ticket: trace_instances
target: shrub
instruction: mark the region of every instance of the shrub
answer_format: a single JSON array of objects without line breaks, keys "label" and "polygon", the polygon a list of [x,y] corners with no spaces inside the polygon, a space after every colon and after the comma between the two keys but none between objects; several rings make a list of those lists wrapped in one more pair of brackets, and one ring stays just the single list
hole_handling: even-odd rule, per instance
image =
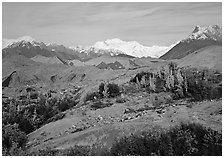
[{"label": "shrub", "polygon": [[109,83],[107,86],[107,90],[106,91],[110,98],[111,97],[115,97],[120,95],[120,89],[118,85],[113,83]]},{"label": "shrub", "polygon": [[76,146],[78,145],[75,146],[68,149],[66,149],[59,151],[59,154],[57,155],[66,156],[89,156],[90,154],[90,147],[86,146]]},{"label": "shrub", "polygon": [[105,86],[104,82],[103,84],[102,82],[99,86],[99,93],[101,96],[102,97],[105,95],[103,94],[105,90],[104,88]]},{"label": "shrub", "polygon": [[27,155],[32,156],[56,156],[58,154],[58,150],[54,149],[52,149],[48,147],[49,148],[43,149],[41,149],[35,150],[31,152],[28,152],[27,150]]},{"label": "shrub", "polygon": [[64,100],[63,100],[59,102],[57,106],[59,111],[63,111],[62,112],[70,108],[69,104],[70,103]]},{"label": "shrub", "polygon": [[222,97],[221,82],[222,82],[221,75],[221,74],[213,70],[205,69],[200,70],[200,69],[193,68],[190,68],[186,69],[182,69],[182,71],[181,71],[187,83],[187,91],[194,99],[195,100],[199,101],[207,99],[211,99],[220,98]]},{"label": "shrub", "polygon": [[136,74],[135,77],[131,78],[130,81],[136,84],[138,89],[144,90],[143,87],[149,93],[155,92],[158,93],[166,91],[172,92],[174,95],[174,99],[180,99],[186,97],[192,97],[194,100],[199,101],[207,99],[218,99],[222,97],[222,74],[214,70],[210,69],[187,68],[178,68],[175,63],[171,62],[166,66],[159,70],[155,72],[141,72]]},{"label": "shrub", "polygon": [[142,132],[141,134],[136,134],[124,137],[114,143],[111,149],[108,154],[113,155],[119,156],[130,155],[137,156],[135,155],[145,156],[156,155],[167,156],[171,155],[186,156],[193,156],[191,155],[200,156],[209,156],[213,155],[214,156],[222,156],[222,134],[209,128],[203,126],[198,124],[193,123],[189,123],[183,124],[174,127],[167,131],[160,129],[150,130],[146,132]]},{"label": "shrub", "polygon": [[4,125],[2,129],[2,146],[5,151],[5,154],[9,155],[8,154],[8,153],[13,146],[14,149],[16,145],[16,148],[21,148],[25,147],[27,141],[27,137],[25,133],[19,130],[18,125],[19,124],[10,125],[9,123],[8,125]]},{"label": "shrub", "polygon": [[76,144],[76,146],[66,149],[54,149],[47,147],[49,148],[43,149],[35,150],[31,152],[26,151],[26,154],[29,156],[89,156],[90,154],[90,147],[88,146],[77,146]]}]

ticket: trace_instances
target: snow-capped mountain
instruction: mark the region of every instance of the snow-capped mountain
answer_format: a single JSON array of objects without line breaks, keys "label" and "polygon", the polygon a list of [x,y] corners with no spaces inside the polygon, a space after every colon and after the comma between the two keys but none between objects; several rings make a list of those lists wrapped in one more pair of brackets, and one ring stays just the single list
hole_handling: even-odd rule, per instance
[{"label": "snow-capped mountain", "polygon": [[157,46],[155,45],[151,47],[147,47],[142,45],[135,41],[128,41],[128,42],[120,40],[121,39],[115,38],[113,39],[109,39],[105,41],[101,41],[97,42],[92,46],[91,46],[87,49],[94,49],[100,53],[104,53],[104,51],[98,51],[101,50],[105,50],[110,51],[111,55],[125,54],[136,57],[152,57],[157,58],[165,53],[175,45],[167,46]]},{"label": "snow-capped mountain", "polygon": [[171,49],[165,54],[160,57],[162,59],[168,60],[173,59],[179,59],[184,57],[202,48],[209,46],[216,45],[221,46],[222,44],[222,29],[217,25],[210,25],[212,26],[204,27],[196,26],[195,28],[190,35],[186,38],[182,40],[178,43]]},{"label": "snow-capped mountain", "polygon": [[[8,42],[9,45],[5,47],[2,51],[2,58],[9,57],[16,55],[22,55],[28,58],[32,58],[39,55],[40,57],[40,55],[44,57],[56,57],[64,61],[69,60],[80,59],[71,49],[69,52],[68,48],[67,48],[62,45],[56,45],[58,44],[52,45],[46,45],[46,44],[42,42],[38,42],[34,40],[34,38],[25,36],[27,37],[22,37],[14,40],[10,40],[10,42]],[[12,42],[14,43],[9,43]]]},{"label": "snow-capped mountain", "polygon": [[[66,47],[62,45],[49,43],[50,44],[46,44],[42,42],[38,42],[33,38],[29,36],[24,36],[17,39],[3,39],[2,49],[7,48],[9,48],[7,47],[14,48],[19,46],[22,47],[27,47],[29,50],[31,46],[38,46],[43,49],[46,50],[50,51],[54,51],[58,53],[65,53],[73,55],[76,55],[76,59],[80,58],[80,60],[86,60],[100,56],[104,54],[107,54],[113,56],[119,55],[121,54],[136,57],[152,57],[157,58],[165,53],[173,47],[175,45],[167,46],[169,47],[163,46],[157,46],[147,47],[142,45],[135,41],[128,41],[130,42],[123,41],[117,38],[111,39],[109,39],[105,41],[100,41],[95,43],[94,45],[86,47],[80,46],[76,46]],[[65,57],[68,59],[71,57]]]},{"label": "snow-capped mountain", "polygon": [[3,39],[2,42],[2,49],[6,48],[8,46],[12,45],[14,43],[22,41],[33,43],[31,42],[35,41],[35,39],[29,36],[24,36],[16,39]]},{"label": "snow-capped mountain", "polygon": [[207,27],[204,27],[196,26],[192,33],[190,34],[188,38],[187,38],[182,41],[196,40],[200,40],[211,39],[217,41],[221,40],[222,38],[222,29],[217,25],[211,25]]}]

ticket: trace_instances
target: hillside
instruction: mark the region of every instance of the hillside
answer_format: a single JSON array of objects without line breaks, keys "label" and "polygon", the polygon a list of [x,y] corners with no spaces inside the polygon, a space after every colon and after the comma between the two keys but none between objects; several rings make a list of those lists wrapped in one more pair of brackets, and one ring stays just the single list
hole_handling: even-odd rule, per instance
[{"label": "hillside", "polygon": [[16,70],[21,69],[28,67],[34,67],[39,64],[34,61],[22,55],[13,55],[15,56],[3,58],[2,61],[2,75],[3,77],[7,75]]},{"label": "hillside", "polygon": [[84,63],[87,65],[94,65],[96,66],[103,62],[107,64],[116,62],[116,61],[118,62],[126,68],[128,68],[135,67],[128,61],[132,58],[126,57],[121,57],[117,56],[113,57],[112,55],[112,57],[108,55],[102,55],[102,56],[95,58],[92,59]]},{"label": "hillside", "polygon": [[30,59],[36,62],[38,62],[46,64],[62,64],[64,63],[60,61],[56,56],[54,57],[47,57],[39,55],[35,56],[31,58]]},{"label": "hillside", "polygon": [[222,72],[222,47],[220,46],[207,46],[209,47],[202,48],[186,56],[178,61],[178,66],[181,67],[191,66],[192,67],[203,67],[215,69],[221,72]]},{"label": "hillside", "polygon": [[[31,41],[21,40],[23,41],[18,41],[13,43],[2,50],[2,56],[3,58],[18,55],[22,55],[28,58],[32,58],[36,56],[51,57],[57,56],[59,58],[63,60],[69,60],[80,59],[76,54],[68,51],[65,51],[60,52],[60,48],[59,50],[58,48],[56,52],[56,47],[54,50],[51,45],[49,47],[44,43],[43,42]],[[64,49],[66,50],[66,48]]]}]

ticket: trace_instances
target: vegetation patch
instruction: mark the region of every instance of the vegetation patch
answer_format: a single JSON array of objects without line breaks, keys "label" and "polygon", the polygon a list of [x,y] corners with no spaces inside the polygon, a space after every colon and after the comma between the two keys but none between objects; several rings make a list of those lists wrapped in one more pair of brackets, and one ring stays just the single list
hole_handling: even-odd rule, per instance
[{"label": "vegetation patch", "polygon": [[179,99],[189,97],[193,98],[193,100],[198,101],[216,99],[222,98],[222,74],[215,70],[203,68],[204,69],[192,68],[178,68],[175,63],[172,62],[162,68],[162,69],[155,72],[141,72],[137,74],[132,78],[130,79],[130,83],[135,83],[137,89],[141,89],[146,91],[149,93],[173,92],[173,99]]},{"label": "vegetation patch", "polygon": [[117,141],[112,147],[110,151],[109,150],[109,155],[120,156],[151,156],[155,155],[160,156],[215,156],[222,156],[222,134],[209,128],[203,126],[198,124],[192,123],[187,124],[183,124],[174,127],[167,131],[159,129],[147,131],[140,134],[135,134],[130,136],[126,136]]},{"label": "vegetation patch", "polygon": [[97,92],[93,92],[87,93],[87,94],[84,100],[86,101],[90,101],[104,98],[113,98],[119,96],[120,96],[121,92],[120,88],[117,84],[113,83],[107,83],[109,84],[101,83],[99,86],[99,87]]},{"label": "vegetation patch", "polygon": [[[222,156],[222,134],[210,128],[203,126],[199,124],[191,123],[183,123],[168,129],[163,129],[159,127],[154,127],[146,131],[140,132],[142,133],[131,134],[114,141],[114,143],[111,148],[106,148],[102,146],[75,146],[71,148],[67,149],[55,149],[49,148],[38,150],[31,151],[23,147],[27,141],[23,134],[14,128],[6,128],[10,134],[3,133],[3,155],[12,155],[35,156],[94,156],[98,155],[111,156],[171,156]],[[13,143],[7,140],[15,140],[19,148],[12,148]],[[15,139],[8,139],[8,135],[12,136]],[[11,149],[10,147],[10,151],[6,146],[10,144]]]}]

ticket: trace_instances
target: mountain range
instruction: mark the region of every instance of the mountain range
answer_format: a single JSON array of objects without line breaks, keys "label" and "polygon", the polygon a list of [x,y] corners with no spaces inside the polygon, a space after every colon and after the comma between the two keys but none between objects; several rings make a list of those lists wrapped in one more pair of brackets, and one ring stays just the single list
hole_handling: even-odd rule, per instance
[{"label": "mountain range", "polygon": [[[160,60],[168,60],[185,59],[185,64],[181,64],[186,66],[188,62],[186,60],[190,60],[198,52],[209,52],[209,53],[200,53],[202,60],[204,56],[206,62],[212,62],[216,60],[209,61],[210,57],[217,58],[221,56],[215,51],[221,51],[220,47],[222,46],[222,29],[217,25],[213,25],[205,27],[196,26],[194,30],[189,34],[189,36],[168,47],[162,46],[154,46],[150,47],[144,46],[135,41],[123,41],[117,38],[111,39],[104,41],[97,41],[94,45],[86,47],[78,46],[65,47],[64,45],[39,42],[33,38],[29,36],[25,36],[17,39],[3,39],[2,48],[3,46],[2,55],[3,59],[5,58],[9,58],[13,56],[23,56],[31,60],[39,63],[56,64],[61,64],[75,66],[94,65],[96,66],[102,63],[101,66],[106,67],[104,63],[108,64],[112,64],[118,61],[114,66],[117,64],[123,68],[123,66],[128,67],[133,67],[133,58],[143,58],[147,57],[149,61],[154,58],[158,58],[158,56]],[[201,59],[197,57],[196,60],[191,60],[195,62]],[[134,63],[135,66],[139,64]],[[142,63],[146,63],[144,58],[144,62]],[[213,63],[208,65],[214,65]],[[200,50],[203,48],[203,51]],[[208,48],[208,51],[205,50]],[[207,47],[211,46],[211,48]],[[210,55],[208,58],[208,54]]]},{"label": "mountain range", "polygon": [[[167,47],[165,46],[159,46],[155,45],[151,47],[144,46],[135,41],[123,41],[117,38],[111,39],[109,39],[105,41],[100,41],[95,43],[94,45],[86,47],[78,46],[65,47],[65,46],[57,44],[44,44],[46,43],[36,41],[34,38],[28,36],[24,36],[17,39],[3,39],[2,49],[15,48],[16,46],[27,47],[28,49],[32,46],[31,45],[40,47],[40,48],[48,51],[63,52],[67,54],[75,54],[80,57],[80,59],[90,58],[99,56],[103,54],[108,54],[112,56],[117,56],[115,55],[123,54],[135,57],[150,57],[157,58],[165,53],[175,45],[175,44],[172,45]],[[50,55],[45,55],[48,56]],[[68,58],[70,57],[65,57]]]}]

